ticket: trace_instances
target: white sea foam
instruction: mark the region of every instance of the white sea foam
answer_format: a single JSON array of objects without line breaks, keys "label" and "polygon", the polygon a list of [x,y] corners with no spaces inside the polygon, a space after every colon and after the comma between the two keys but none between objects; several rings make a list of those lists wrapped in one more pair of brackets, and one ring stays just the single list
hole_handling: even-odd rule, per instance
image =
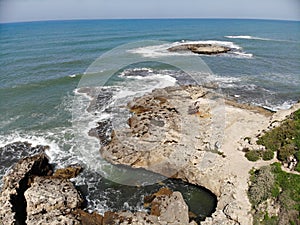
[{"label": "white sea foam", "polygon": [[10,135],[0,136],[0,147],[3,147],[8,144],[15,142],[26,142],[31,143],[33,147],[39,145],[46,145],[50,147],[51,148],[47,149],[45,153],[46,153],[50,160],[50,162],[55,162],[59,156],[63,153],[57,143],[53,140],[48,139],[44,136],[53,136],[54,134],[55,133],[48,132],[48,133],[44,135],[26,134],[20,134],[19,132],[15,132],[11,134]]},{"label": "white sea foam", "polygon": [[239,58],[253,58],[253,54],[249,53],[239,52],[234,52],[235,55]]},{"label": "white sea foam", "polygon": [[20,116],[14,116],[16,117],[12,117],[7,120],[0,121],[0,129],[2,129],[7,126],[9,125],[20,118]]},{"label": "white sea foam", "polygon": [[[155,58],[171,56],[176,55],[195,55],[195,53],[190,52],[186,51],[182,52],[171,52],[166,49],[177,46],[183,44],[181,43],[188,44],[213,44],[222,46],[227,47],[231,49],[231,51],[227,53],[220,54],[217,56],[228,56],[240,58],[251,58],[254,56],[253,55],[242,51],[242,47],[234,43],[229,41],[209,40],[189,41],[183,40],[179,42],[157,45],[141,47],[134,49],[128,50],[128,52],[136,54],[139,54],[146,58]],[[210,55],[206,57],[213,57],[213,55]]]},{"label": "white sea foam", "polygon": [[296,101],[284,101],[282,104],[278,105],[263,105],[263,107],[269,110],[274,111],[285,110],[290,109],[293,105],[297,103]]},{"label": "white sea foam", "polygon": [[[125,81],[124,85],[119,92],[115,94],[114,99],[123,98],[130,96],[134,96],[138,94],[141,95],[154,90],[155,89],[159,88],[163,88],[176,85],[177,79],[169,75],[165,74],[155,73],[152,69],[148,68],[136,68],[132,69],[129,69],[122,72],[119,76],[125,78],[126,82]],[[140,71],[145,75],[142,75],[138,73]]]},{"label": "white sea foam", "polygon": [[273,40],[273,39],[266,38],[262,38],[253,36],[245,35],[239,35],[235,36],[225,36],[225,38],[234,39],[241,39],[256,40],[262,40],[266,41]]}]

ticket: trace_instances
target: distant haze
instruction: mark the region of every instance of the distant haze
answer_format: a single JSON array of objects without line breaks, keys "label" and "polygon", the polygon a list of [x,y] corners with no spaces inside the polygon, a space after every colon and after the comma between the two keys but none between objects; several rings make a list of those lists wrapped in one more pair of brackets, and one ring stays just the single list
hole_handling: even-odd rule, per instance
[{"label": "distant haze", "polygon": [[240,18],[263,19],[300,20],[300,0],[215,0],[0,0],[0,22],[34,21],[45,20],[59,20],[82,19],[108,19],[151,18]]}]

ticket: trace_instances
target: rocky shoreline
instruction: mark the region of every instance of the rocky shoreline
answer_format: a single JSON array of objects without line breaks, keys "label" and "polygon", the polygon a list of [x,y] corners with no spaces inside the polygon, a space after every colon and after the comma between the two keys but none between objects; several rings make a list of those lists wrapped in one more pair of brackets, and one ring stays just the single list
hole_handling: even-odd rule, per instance
[{"label": "rocky shoreline", "polygon": [[[261,147],[252,143],[260,133],[275,126],[293,112],[300,108],[300,102],[290,109],[273,113],[258,107],[240,104],[230,100],[226,100],[212,90],[197,86],[180,86],[154,90],[152,93],[134,99],[126,105],[131,114],[127,127],[113,130],[110,141],[105,141],[95,127],[91,135],[98,137],[103,145],[100,151],[103,158],[112,163],[125,165],[135,168],[141,168],[203,187],[213,192],[217,197],[218,202],[216,210],[211,217],[200,223],[206,225],[221,224],[234,224],[249,225],[253,223],[250,204],[247,194],[249,178],[249,172],[253,167],[259,168],[277,160],[252,162],[245,159],[244,147],[255,148]],[[167,189],[163,189],[144,199],[144,207],[149,209],[149,212],[106,212],[103,216],[96,213],[91,214],[84,211],[84,199],[70,179],[78,175],[82,169],[79,165],[73,165],[64,169],[55,170],[49,163],[47,157],[44,152],[47,146],[39,146],[30,148],[34,155],[23,159],[16,163],[10,171],[3,179],[3,185],[0,197],[0,224],[137,224],[196,224],[180,192],[173,192]],[[30,147],[29,143],[14,143],[7,147],[17,151]]]},{"label": "rocky shoreline", "polygon": [[151,93],[135,99],[126,106],[132,114],[128,121],[128,128],[112,131],[111,142],[103,146],[100,151],[102,156],[111,163],[127,165],[136,168],[143,168],[166,176],[184,180],[189,183],[205,187],[213,192],[218,197],[218,205],[215,213],[200,224],[252,224],[251,205],[247,196],[249,172],[253,167],[259,168],[272,162],[261,161],[251,162],[247,160],[241,146],[246,137],[254,137],[267,128],[276,120],[300,108],[300,104],[295,105],[292,109],[274,113],[259,107],[241,104],[228,100],[223,100],[215,93],[210,90],[197,86],[186,86],[182,87],[171,87],[155,90]]},{"label": "rocky shoreline", "polygon": [[[176,225],[185,224],[198,224],[191,220],[188,208],[180,192],[174,192],[166,188],[162,188],[156,193],[150,196],[145,196],[145,208],[149,208],[149,213],[145,212],[132,212],[128,211],[114,212],[107,211],[103,216],[96,213],[91,214],[83,210],[84,199],[74,185],[70,180],[81,172],[82,168],[78,165],[74,165],[63,169],[54,170],[43,150],[48,147],[38,146],[41,151],[37,154],[23,159],[16,163],[7,175],[3,178],[4,184],[0,196],[0,224],[6,225],[21,224],[33,225],[40,224],[70,224],[97,225],[120,224],[172,224]],[[26,146],[29,144],[20,142],[11,144],[11,145],[20,150],[21,146]]]}]

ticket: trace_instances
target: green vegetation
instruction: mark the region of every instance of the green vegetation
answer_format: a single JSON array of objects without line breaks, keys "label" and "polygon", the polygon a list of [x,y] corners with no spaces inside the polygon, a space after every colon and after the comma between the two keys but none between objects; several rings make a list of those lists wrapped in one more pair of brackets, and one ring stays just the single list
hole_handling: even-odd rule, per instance
[{"label": "green vegetation", "polygon": [[251,184],[249,188],[248,195],[249,193],[249,199],[253,206],[254,205],[258,205],[272,196],[272,191],[275,182],[273,173],[271,171],[271,167],[269,166],[264,166],[259,169],[260,170],[252,171],[251,180],[250,178]]},{"label": "green vegetation", "polygon": [[[298,162],[300,161],[300,110],[297,110],[286,119],[280,126],[273,129],[267,132],[262,136],[258,138],[257,144],[265,146],[266,150],[264,151],[248,151],[245,156],[251,161],[255,161],[261,158],[264,160],[271,160],[274,156],[274,152],[277,152],[277,159],[283,163],[288,162],[290,156],[294,156]],[[300,164],[299,162],[294,170],[300,172]]]},{"label": "green vegetation", "polygon": [[260,159],[261,157],[261,152],[257,150],[258,151],[251,150],[253,151],[250,151],[246,152],[245,157],[250,161],[256,161]]},{"label": "green vegetation", "polygon": [[265,150],[267,151],[263,151],[262,154],[262,159],[266,161],[271,160],[274,158],[274,152],[270,150]]},{"label": "green vegetation", "polygon": [[[252,205],[254,213],[254,224],[275,224],[273,225],[282,224],[300,224],[300,176],[295,174],[287,173],[281,170],[281,163],[275,163],[269,166],[264,166],[257,170],[250,170],[250,183],[249,187],[248,192],[249,199]],[[273,205],[277,205],[279,207],[280,213],[271,216],[267,209],[268,201],[266,200],[273,201]]]},{"label": "green vegetation", "polygon": [[262,159],[266,161],[271,160],[274,158],[274,152],[270,150],[261,151],[259,150],[250,150],[252,151],[247,151],[245,155],[246,158],[250,161],[256,161],[262,158]]}]

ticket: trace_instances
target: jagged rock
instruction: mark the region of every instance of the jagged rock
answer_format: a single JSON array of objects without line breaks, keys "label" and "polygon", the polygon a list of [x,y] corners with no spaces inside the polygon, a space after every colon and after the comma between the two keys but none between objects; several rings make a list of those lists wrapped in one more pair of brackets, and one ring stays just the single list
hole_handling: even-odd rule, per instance
[{"label": "jagged rock", "polygon": [[45,213],[40,213],[35,215],[31,215],[27,217],[26,224],[29,225],[43,225],[47,224],[52,225],[69,224],[76,225],[81,225],[81,220],[75,215],[68,213],[70,214],[62,214],[61,211],[57,210],[52,210],[51,212]]},{"label": "jagged rock", "polygon": [[231,50],[230,48],[223,46],[212,44],[183,44],[168,48],[168,51],[172,52],[189,51],[193,52],[193,53],[210,55],[215,54],[225,53]]},{"label": "jagged rock", "polygon": [[74,186],[71,182],[65,179],[58,178],[52,177],[34,177],[30,187],[24,193],[27,204],[27,224],[35,224],[32,222],[37,221],[46,214],[49,218],[53,214],[56,216],[66,217],[68,220],[71,215],[67,215],[73,210],[76,209],[80,206],[83,201]]},{"label": "jagged rock", "polygon": [[16,163],[11,170],[3,179],[3,185],[0,197],[0,225],[27,224],[27,225],[34,224],[80,224],[79,216],[69,213],[74,209],[78,208],[81,204],[82,200],[79,194],[71,182],[65,179],[77,174],[82,168],[78,166],[70,167],[65,170],[58,170],[55,177],[51,176],[52,172],[52,168],[45,153],[42,153],[47,146],[39,146],[33,147],[27,142],[19,142],[5,146],[4,149],[15,149],[17,151],[30,151],[27,153],[41,153],[27,158],[25,158]]},{"label": "jagged rock", "polygon": [[196,223],[193,221],[189,223],[189,214],[188,207],[185,202],[180,192],[173,192],[167,188],[163,188],[152,195],[147,197],[148,201],[148,204],[150,204],[151,210],[150,216],[147,212],[138,212],[134,213],[126,211],[127,212],[112,213],[114,212],[105,212],[103,220],[103,224],[118,224],[123,225],[127,224],[138,225],[148,224],[167,225],[192,225]]},{"label": "jagged rock", "polygon": [[[261,108],[237,103],[230,100],[225,100],[211,90],[196,86],[181,86],[154,90],[150,93],[135,99],[129,103],[128,108],[133,113],[128,122],[130,128],[121,128],[113,131],[111,142],[99,150],[104,158],[114,164],[122,164],[137,168],[143,168],[166,176],[180,179],[193,184],[205,187],[214,193],[218,199],[216,211],[211,218],[207,218],[206,224],[237,224],[248,225],[252,223],[251,206],[247,195],[249,171],[254,165],[245,158],[243,152],[237,150],[240,146],[241,139],[247,137],[254,137],[258,130],[266,129],[273,113]],[[160,214],[157,207],[152,211],[156,215]],[[249,143],[253,144],[256,139],[251,139]],[[267,162],[258,162],[257,165],[261,165]],[[154,124],[150,121],[155,118]]]},{"label": "jagged rock", "polygon": [[[201,225],[240,225],[241,223],[228,219],[222,210],[218,210],[210,217],[206,218],[206,220],[202,222],[201,221]],[[245,222],[247,221],[242,221]]]},{"label": "jagged rock", "polygon": [[54,172],[53,177],[65,179],[69,179],[74,178],[81,172],[83,168],[79,165],[74,165],[70,166],[66,168],[58,169]]},{"label": "jagged rock", "polygon": [[19,223],[22,224],[25,222],[26,214],[26,205],[23,203],[25,202],[24,193],[28,187],[29,177],[33,175],[46,175],[51,173],[51,169],[48,163],[48,160],[45,154],[39,154],[37,155],[20,160],[12,169],[8,175],[3,178],[3,185],[1,194],[0,199],[0,223],[6,225]]},{"label": "jagged rock", "polygon": [[80,218],[80,224],[83,225],[102,225],[103,223],[103,216],[95,212],[91,214],[86,212],[82,210],[75,210],[73,214]]}]

